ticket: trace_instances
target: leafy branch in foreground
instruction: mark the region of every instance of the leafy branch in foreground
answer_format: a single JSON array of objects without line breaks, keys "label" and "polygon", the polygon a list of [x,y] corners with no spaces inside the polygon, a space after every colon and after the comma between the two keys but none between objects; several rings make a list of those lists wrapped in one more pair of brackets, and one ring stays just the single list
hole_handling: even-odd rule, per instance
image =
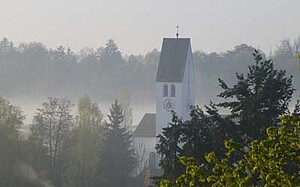
[{"label": "leafy branch in foreground", "polygon": [[[300,141],[299,137],[300,131],[300,120],[299,116],[284,116],[281,120],[281,124],[277,127],[271,127],[267,128],[266,133],[267,137],[262,140],[253,140],[249,148],[244,148],[239,144],[226,140],[224,144],[227,150],[227,155],[219,160],[214,152],[208,153],[205,157],[206,161],[214,167],[209,171],[205,171],[202,165],[196,164],[195,159],[190,157],[181,157],[180,161],[186,168],[185,173],[181,174],[176,180],[172,181],[166,180],[162,180],[160,184],[161,187],[182,187],[187,186],[191,187],[204,186],[283,186],[300,186]],[[235,152],[243,153],[243,158],[231,165],[229,160]]]}]

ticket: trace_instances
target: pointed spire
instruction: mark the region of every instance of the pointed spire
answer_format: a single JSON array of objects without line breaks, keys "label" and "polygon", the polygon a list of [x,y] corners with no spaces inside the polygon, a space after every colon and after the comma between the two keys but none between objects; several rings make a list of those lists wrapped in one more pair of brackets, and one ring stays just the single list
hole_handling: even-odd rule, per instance
[{"label": "pointed spire", "polygon": [[177,24],[176,28],[177,30],[176,34],[176,38],[180,37],[179,36],[179,26]]}]

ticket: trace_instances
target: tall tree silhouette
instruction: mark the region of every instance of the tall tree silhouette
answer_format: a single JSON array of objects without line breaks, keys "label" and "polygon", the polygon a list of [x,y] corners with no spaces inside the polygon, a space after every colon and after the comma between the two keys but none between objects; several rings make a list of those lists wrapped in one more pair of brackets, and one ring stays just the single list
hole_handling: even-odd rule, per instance
[{"label": "tall tree silhouette", "polygon": [[123,114],[123,110],[117,99],[111,106],[110,111],[110,115],[108,115],[109,121],[105,123],[106,131],[106,139],[105,144],[103,150],[100,155],[101,155],[100,160],[98,164],[97,171],[98,184],[102,187],[117,187],[122,186],[126,187],[132,186],[131,181],[131,175],[136,165],[137,161],[133,147],[132,142],[132,138],[131,134],[127,130],[127,129],[120,126],[124,118]]}]

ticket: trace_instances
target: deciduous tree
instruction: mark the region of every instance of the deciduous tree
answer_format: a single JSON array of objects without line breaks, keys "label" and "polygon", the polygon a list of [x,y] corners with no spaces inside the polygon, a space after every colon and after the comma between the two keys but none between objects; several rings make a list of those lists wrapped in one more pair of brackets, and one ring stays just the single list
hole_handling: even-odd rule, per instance
[{"label": "deciduous tree", "polygon": [[[180,187],[187,186],[191,187],[204,186],[270,186],[300,186],[300,159],[300,141],[299,137],[300,129],[300,120],[299,115],[284,116],[281,121],[281,125],[277,127],[269,127],[266,131],[266,138],[261,140],[254,140],[251,144],[249,150],[244,150],[240,144],[233,142],[227,140],[224,144],[227,150],[226,156],[219,159],[214,152],[208,153],[205,158],[208,163],[212,164],[212,169],[207,173],[202,166],[196,163],[194,158],[188,157],[182,157],[181,161],[186,167],[186,171],[174,181],[164,180],[161,183],[161,187]],[[230,157],[236,152],[242,152],[244,157],[234,163],[236,164],[230,164]]]},{"label": "deciduous tree", "polygon": [[37,109],[37,111],[34,117],[34,123],[32,127],[32,135],[39,145],[45,146],[47,150],[45,155],[48,159],[48,170],[55,184],[60,183],[62,171],[63,155],[63,145],[64,141],[70,134],[71,128],[73,124],[73,117],[71,114],[71,110],[72,104],[68,99],[64,98],[52,98],[50,97],[48,102],[44,102],[42,105],[42,108]]},{"label": "deciduous tree", "polygon": [[66,186],[75,187],[81,187],[94,186],[94,180],[96,169],[96,163],[98,163],[101,156],[98,155],[101,150],[103,142],[103,125],[102,123],[103,115],[99,109],[97,103],[93,102],[87,95],[79,99],[76,120],[76,127],[72,130],[72,134],[70,139],[68,142],[68,154],[67,165],[65,169],[65,174]]},{"label": "deciduous tree", "polygon": [[23,123],[24,117],[19,107],[13,105],[9,102],[1,97],[0,98],[0,180],[0,186],[11,187],[20,186],[29,187],[35,187],[40,186],[38,183],[27,176],[21,171],[21,166],[26,160],[24,159],[25,153],[24,149],[24,145],[19,136],[19,131],[20,127]]}]

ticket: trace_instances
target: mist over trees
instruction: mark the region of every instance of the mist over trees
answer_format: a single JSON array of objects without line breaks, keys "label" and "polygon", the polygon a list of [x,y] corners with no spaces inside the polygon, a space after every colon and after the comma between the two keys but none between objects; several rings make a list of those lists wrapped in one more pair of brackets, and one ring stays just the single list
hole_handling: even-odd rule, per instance
[{"label": "mist over trees", "polygon": [[123,107],[117,100],[111,105],[109,117],[109,121],[104,121],[102,112],[100,111],[97,103],[93,101],[90,97],[84,96],[79,99],[75,116],[70,113],[73,105],[67,98],[54,98],[50,97],[47,101],[43,102],[41,107],[37,109],[34,118],[33,123],[27,136],[20,136],[24,134],[21,127],[24,117],[21,110],[4,99],[0,97],[0,186],[16,187],[21,186],[42,187],[66,187],[131,186],[140,186],[134,181],[144,181],[134,176],[134,170],[137,165],[138,158],[133,147],[131,131],[123,125],[124,115]]},{"label": "mist over trees", "polygon": [[[3,38],[0,42],[0,95],[12,98],[25,96],[32,98],[50,96],[35,112],[28,138],[21,138],[19,130],[25,118],[21,110],[0,96],[0,186],[44,186],[48,187],[59,186],[69,187],[118,186],[139,186],[136,181],[144,181],[133,176],[133,171],[139,159],[132,146],[131,134],[128,129],[132,124],[132,111],[129,100],[129,94],[134,91],[132,97],[136,103],[146,99],[155,100],[155,77],[157,70],[160,52],[155,49],[144,55],[123,55],[114,40],[108,40],[104,46],[97,49],[84,48],[76,54],[68,47],[60,46],[56,49],[51,49],[39,42],[22,43],[17,46],[7,38]],[[256,63],[252,65],[254,48],[246,44],[242,44],[229,51],[222,53],[205,53],[196,50],[193,54],[196,75],[199,83],[197,90],[197,99],[203,104],[211,100],[215,100],[203,108],[195,108],[192,114],[192,120],[185,123],[181,122],[175,115],[172,122],[160,136],[161,144],[157,146],[158,152],[164,156],[161,165],[165,171],[165,178],[169,180],[170,185],[185,172],[186,166],[198,169],[200,166],[217,181],[220,175],[211,172],[215,167],[232,171],[231,165],[227,167],[217,160],[229,152],[230,156],[223,161],[230,164],[241,160],[244,153],[233,149],[238,144],[232,143],[223,145],[225,139],[232,139],[247,146],[257,142],[278,143],[274,139],[279,129],[272,128],[265,135],[265,131],[270,126],[277,128],[280,115],[288,114],[288,107],[293,91],[298,97],[300,85],[299,60],[295,59],[300,50],[300,39],[293,41],[285,40],[269,55],[273,62],[265,60],[267,55],[263,53],[254,55]],[[96,100],[110,100],[120,95],[120,103],[114,102],[111,106],[107,122],[104,115],[100,110]],[[297,115],[297,120],[286,122],[299,131],[299,107],[293,115]],[[219,113],[222,107],[230,112],[226,118]],[[75,115],[72,111],[74,104],[70,101],[79,99]],[[209,151],[213,151],[213,161],[205,156]],[[292,134],[293,142],[298,146],[297,134]],[[262,156],[258,150],[250,150],[254,155]],[[225,101],[216,100],[218,93]],[[232,172],[225,176],[231,181]],[[284,132],[290,133],[289,128],[283,128]],[[192,158],[180,159],[180,156],[187,156]],[[257,147],[262,150],[269,145]],[[254,177],[259,176],[255,170]],[[204,183],[210,185],[210,180]],[[287,154],[283,151],[283,157]]]},{"label": "mist over trees", "polygon": [[[137,92],[148,91],[153,94],[154,86],[154,77],[157,67],[159,53],[156,49],[143,56],[122,56],[116,44],[113,40],[109,40],[104,46],[97,49],[84,48],[77,55],[69,48],[60,46],[56,49],[49,49],[41,43],[34,42],[28,43],[23,43],[16,47],[8,39],[3,38],[0,43],[0,79],[1,94],[9,97],[20,96],[65,96],[76,99],[85,94],[92,96],[94,98],[106,99],[111,97],[112,93],[119,93],[124,90],[136,90]],[[115,97],[119,94],[112,94]]]},{"label": "mist over trees", "polygon": [[[119,50],[115,41],[111,39],[102,47],[96,49],[88,48],[84,48],[75,54],[70,48],[63,46],[53,49],[47,48],[44,44],[36,42],[22,43],[17,46],[7,38],[3,38],[0,42],[0,94],[11,98],[23,96],[27,96],[33,98],[43,96],[51,96],[64,97],[66,96],[72,100],[76,100],[81,96],[86,94],[98,100],[112,100],[125,90],[128,90],[133,95],[134,101],[147,100],[154,101],[155,93],[155,77],[157,70],[160,52],[155,49],[143,55],[125,55]],[[217,84],[219,78],[226,80],[230,86],[235,83],[235,73],[238,72],[242,73],[247,71],[248,64],[252,57],[251,54],[255,48],[245,44],[240,44],[233,49],[222,53],[205,53],[197,50],[193,54],[196,74],[198,82],[196,93],[197,99],[203,104],[210,100],[212,95],[216,95],[219,91]],[[300,86],[300,77],[297,71],[299,66],[299,62],[295,57],[299,50],[300,40],[298,39],[293,42],[289,40],[282,40],[280,44],[274,51],[269,54],[274,61],[275,66],[287,70],[287,73],[294,76],[293,80],[297,91]]]}]

